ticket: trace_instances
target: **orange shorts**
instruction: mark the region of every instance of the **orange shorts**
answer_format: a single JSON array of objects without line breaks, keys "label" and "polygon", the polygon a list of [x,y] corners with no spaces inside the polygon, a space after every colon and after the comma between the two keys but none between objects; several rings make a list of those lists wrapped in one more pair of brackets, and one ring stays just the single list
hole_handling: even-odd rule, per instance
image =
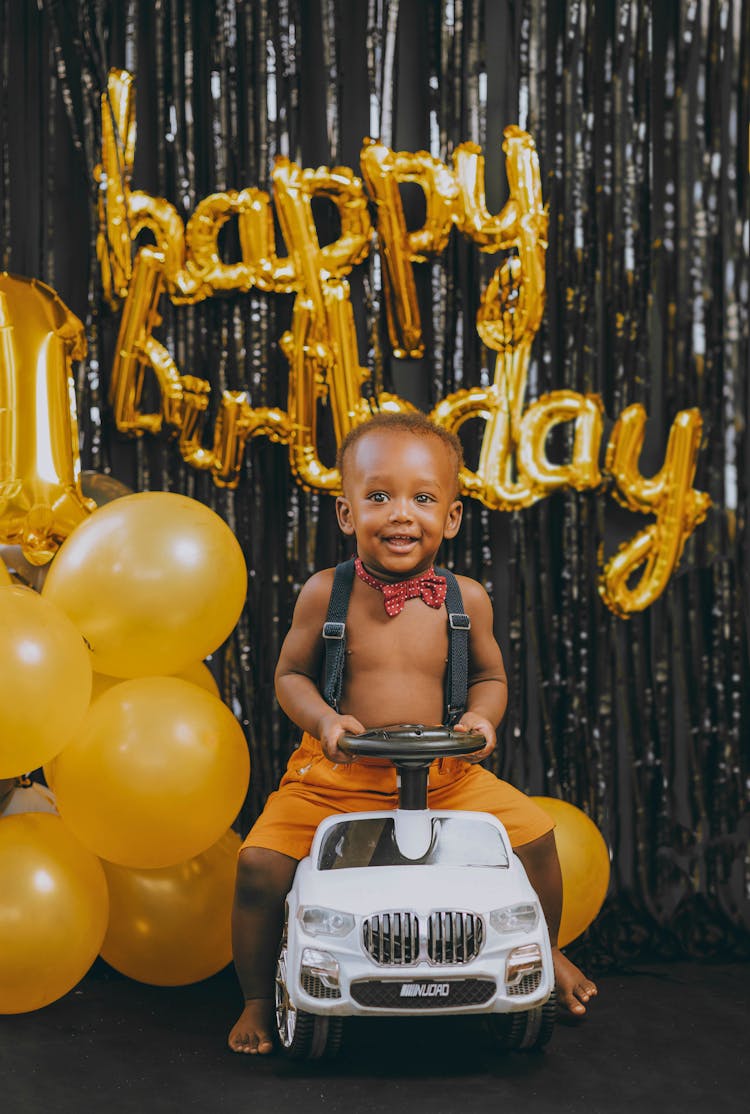
[{"label": "orange shorts", "polygon": [[[323,819],[333,814],[396,809],[398,800],[395,768],[390,764],[368,764],[362,760],[349,764],[334,764],[325,757],[319,742],[306,732],[299,747],[292,755],[278,789],[269,796],[264,809],[241,847],[259,847],[277,851],[299,860],[308,854],[316,828]],[[524,794],[480,766],[454,757],[434,761],[429,772],[428,801],[430,808],[487,812],[495,815],[504,824],[513,847],[520,847],[553,830],[554,823],[549,815]]]}]

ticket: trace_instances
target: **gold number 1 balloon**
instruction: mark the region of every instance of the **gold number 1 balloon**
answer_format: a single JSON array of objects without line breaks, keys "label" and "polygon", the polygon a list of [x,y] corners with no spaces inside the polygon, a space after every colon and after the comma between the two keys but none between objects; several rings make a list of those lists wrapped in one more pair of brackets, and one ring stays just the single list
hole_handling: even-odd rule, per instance
[{"label": "gold number 1 balloon", "polygon": [[35,565],[46,564],[73,529],[97,506],[82,495],[79,483],[80,465],[74,387],[70,364],[85,355],[86,345],[83,326],[51,288],[41,282],[0,272],[0,543],[20,545],[26,558]]}]

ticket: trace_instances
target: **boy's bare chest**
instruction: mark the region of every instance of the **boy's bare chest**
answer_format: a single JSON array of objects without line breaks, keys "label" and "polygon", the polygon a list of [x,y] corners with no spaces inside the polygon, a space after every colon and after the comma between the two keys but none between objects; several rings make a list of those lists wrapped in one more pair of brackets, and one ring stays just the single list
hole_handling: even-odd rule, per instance
[{"label": "boy's bare chest", "polygon": [[386,614],[381,594],[365,586],[367,594],[353,591],[346,622],[346,640],[347,650],[346,673],[351,681],[359,673],[390,672],[397,670],[404,678],[411,674],[434,676],[437,682],[442,683],[447,662],[448,648],[447,614],[445,608],[431,608],[420,599],[408,600],[400,614],[392,617]]}]

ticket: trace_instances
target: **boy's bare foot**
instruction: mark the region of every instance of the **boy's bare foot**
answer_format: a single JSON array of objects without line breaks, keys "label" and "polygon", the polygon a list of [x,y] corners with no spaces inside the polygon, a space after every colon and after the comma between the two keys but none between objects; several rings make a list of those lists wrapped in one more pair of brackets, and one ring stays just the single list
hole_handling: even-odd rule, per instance
[{"label": "boy's bare foot", "polygon": [[243,1012],[229,1034],[228,1044],[232,1052],[267,1055],[273,1051],[273,1000],[268,998],[247,999]]},{"label": "boy's bare foot", "polygon": [[569,1018],[582,1018],[586,1012],[586,1004],[598,993],[596,985],[556,947],[552,947],[552,954],[557,994],[558,1008],[562,1019]]}]

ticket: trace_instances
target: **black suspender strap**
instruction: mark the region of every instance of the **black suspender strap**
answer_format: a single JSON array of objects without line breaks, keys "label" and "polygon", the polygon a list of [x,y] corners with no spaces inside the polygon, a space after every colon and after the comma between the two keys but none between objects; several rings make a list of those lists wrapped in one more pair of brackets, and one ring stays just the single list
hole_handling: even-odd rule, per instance
[{"label": "black suspender strap", "polygon": [[338,565],[335,570],[334,580],[323,630],[325,650],[323,697],[338,713],[342,689],[346,654],[345,625],[354,576],[354,558]]},{"label": "black suspender strap", "polygon": [[448,569],[435,567],[436,574],[445,577],[447,582],[446,605],[448,613],[449,654],[445,680],[445,725],[451,727],[458,721],[466,708],[468,689],[468,643],[471,624],[470,618],[465,612],[461,593],[456,577]]},{"label": "black suspender strap", "polygon": [[[445,681],[444,717],[446,726],[453,726],[460,718],[466,707],[468,688],[468,642],[471,618],[464,612],[462,596],[456,577],[447,569],[435,568],[436,574],[445,577],[447,582],[446,607],[448,614],[449,653]],[[354,558],[336,566],[328,609],[322,633],[325,645],[324,674],[322,696],[338,712],[342,689],[346,655],[345,624],[354,577]]]}]

